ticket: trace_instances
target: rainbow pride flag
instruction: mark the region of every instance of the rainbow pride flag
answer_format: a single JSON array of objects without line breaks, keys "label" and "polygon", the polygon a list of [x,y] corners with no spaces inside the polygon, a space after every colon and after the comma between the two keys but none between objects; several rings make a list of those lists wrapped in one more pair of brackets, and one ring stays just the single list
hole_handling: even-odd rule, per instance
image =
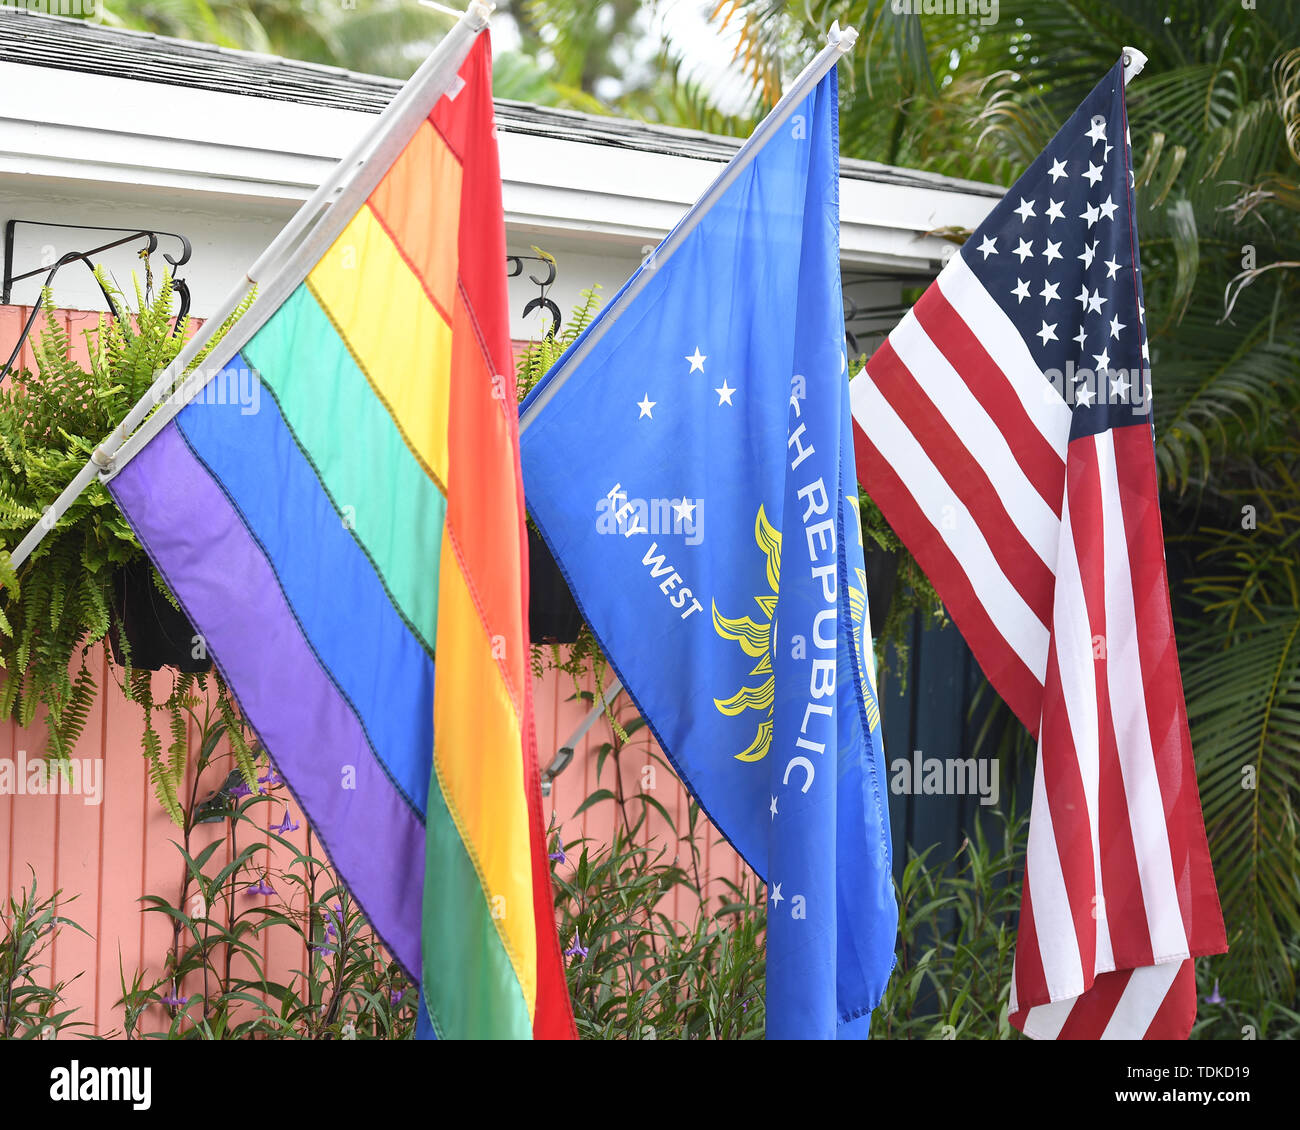
[{"label": "rainbow pride flag", "polygon": [[[109,490],[186,611],[371,924],[420,989],[419,1035],[481,1038],[569,1037],[575,1033],[556,932],[532,728],[524,513],[505,278],[505,240],[487,32],[481,32],[407,137],[391,137],[375,151],[396,156],[354,177],[368,194],[358,206],[334,205],[323,253],[292,261],[212,355],[215,374],[109,481]],[[257,399],[223,395],[242,375],[256,374]]]}]

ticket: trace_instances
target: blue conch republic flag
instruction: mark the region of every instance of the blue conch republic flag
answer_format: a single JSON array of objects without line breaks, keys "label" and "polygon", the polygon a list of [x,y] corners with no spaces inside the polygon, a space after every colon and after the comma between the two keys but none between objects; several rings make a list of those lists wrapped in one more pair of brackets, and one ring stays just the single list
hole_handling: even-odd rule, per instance
[{"label": "blue conch republic flag", "polygon": [[522,454],[526,501],[596,637],[669,758],[710,818],[767,885],[767,1032],[778,1039],[863,1036],[893,967],[896,926],[886,788],[853,460],[839,263],[837,88],[833,68],[776,128],[763,129],[523,404]]}]

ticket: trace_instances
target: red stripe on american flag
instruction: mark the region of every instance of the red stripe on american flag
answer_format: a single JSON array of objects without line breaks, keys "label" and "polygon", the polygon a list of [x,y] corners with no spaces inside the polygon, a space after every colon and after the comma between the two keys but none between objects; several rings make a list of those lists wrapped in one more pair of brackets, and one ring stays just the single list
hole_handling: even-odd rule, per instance
[{"label": "red stripe on american flag", "polygon": [[[1065,885],[1079,961],[1086,982],[1095,969],[1096,951],[1096,885],[1090,813],[1064,699],[1058,651],[1054,637],[1049,654],[1043,699],[1039,770],[1043,776],[1059,863]],[[1022,1008],[1049,1002],[1049,997],[1021,999]],[[1022,939],[1017,950],[1025,946]]]},{"label": "red stripe on american flag", "polygon": [[1183,960],[1180,970],[1155,1015],[1143,1038],[1150,1040],[1182,1040],[1187,1038],[1196,1019],[1197,1007],[1194,958]]},{"label": "red stripe on american flag", "polygon": [[1007,441],[1013,455],[1028,480],[1059,519],[1061,512],[1065,467],[1061,453],[1054,449],[1029,416],[1002,371],[992,359],[973,331],[951,306],[938,285],[931,285],[912,309],[918,322],[969,388]]},{"label": "red stripe on american flag", "polygon": [[935,467],[971,514],[1001,569],[1045,628],[1050,626],[1055,577],[1014,523],[979,461],[965,446],[896,352],[888,339],[873,354],[867,366],[868,375],[921,446],[930,454]]},{"label": "red stripe on american flag", "polygon": [[1026,1001],[1045,1001],[1050,998],[1040,953],[1033,909],[1030,879],[1026,870],[1023,885],[1019,928],[1014,963],[1015,994],[1018,1011],[1012,1015],[1022,1018],[1017,1025],[1023,1024],[1023,1016],[1027,1010],[1022,1003]]},{"label": "red stripe on american flag", "polygon": [[895,531],[904,539],[919,565],[943,595],[944,604],[985,673],[1014,712],[1031,733],[1037,733],[1043,687],[992,622],[964,570],[893,469],[858,424],[854,424],[856,465],[859,481],[867,485],[872,499],[880,506]]},{"label": "red stripe on american flag", "polygon": [[1153,443],[1146,424],[1114,429],[1112,433],[1130,562],[1142,680],[1157,774],[1163,799],[1172,861],[1189,948],[1193,954],[1221,953],[1227,949],[1226,935],[1220,911],[1202,813],[1173,629],[1157,491]]},{"label": "red stripe on american flag", "polygon": [[1132,970],[1127,969],[1097,976],[1091,991],[1077,999],[1057,1037],[1063,1040],[1095,1040],[1100,1038],[1111,1018],[1133,974]]}]

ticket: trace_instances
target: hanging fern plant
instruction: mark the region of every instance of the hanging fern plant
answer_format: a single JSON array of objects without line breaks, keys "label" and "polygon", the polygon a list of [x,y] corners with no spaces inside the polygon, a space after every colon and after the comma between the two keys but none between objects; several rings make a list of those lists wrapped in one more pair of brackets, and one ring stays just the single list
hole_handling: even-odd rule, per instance
[{"label": "hanging fern plant", "polygon": [[[175,299],[171,277],[165,275],[155,296],[135,285],[135,301],[129,325],[105,314],[84,336],[90,360],[85,368],[72,357],[72,345],[48,290],[41,295],[46,321],[33,347],[35,369],[16,372],[0,383],[0,639],[0,713],[27,728],[43,706],[48,727],[48,757],[57,761],[69,758],[87,722],[98,689],[87,659],[92,648],[114,630],[125,666],[119,683],[128,698],[140,704],[145,714],[144,751],[159,802],[179,823],[178,787],[184,775],[187,748],[183,708],[208,690],[208,675],[178,674],[168,698],[154,700],[152,673],[132,667],[129,643],[114,606],[114,576],[127,565],[147,558],[104,486],[96,480],[55,520],[48,509],[92,453],[181,350],[191,328],[173,326]],[[16,571],[8,553],[41,520],[52,523],[43,541]],[[237,724],[227,729],[246,781],[257,779],[252,753]],[[192,372],[253,300],[251,292],[186,370]],[[212,675],[225,714],[235,716],[223,683]],[[177,604],[152,566],[153,585],[167,602]],[[96,272],[121,309],[126,303],[105,275]]]}]

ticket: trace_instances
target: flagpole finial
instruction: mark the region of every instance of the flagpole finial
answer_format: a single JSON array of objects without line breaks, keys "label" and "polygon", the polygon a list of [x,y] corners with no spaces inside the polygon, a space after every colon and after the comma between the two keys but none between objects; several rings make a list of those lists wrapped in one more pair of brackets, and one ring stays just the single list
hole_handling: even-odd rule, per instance
[{"label": "flagpole finial", "polygon": [[1131,46],[1125,46],[1123,50],[1124,78],[1126,86],[1141,72],[1147,61],[1147,57],[1145,53]]},{"label": "flagpole finial", "polygon": [[468,17],[471,24],[475,30],[481,30],[489,25],[489,19],[495,10],[495,4],[487,0],[472,0],[464,12],[458,8],[442,3],[437,0],[416,0],[421,6],[461,19]]},{"label": "flagpole finial", "polygon": [[[436,0],[416,0],[420,6],[460,19],[470,16],[480,28],[486,25],[486,17],[494,11],[495,5],[491,3],[480,3],[474,0],[465,11]],[[482,14],[475,10],[483,7],[487,9],[486,14]]]},{"label": "flagpole finial", "polygon": [[851,26],[841,29],[837,20],[832,23],[827,35],[827,42],[829,46],[837,47],[840,53],[844,54],[853,49],[858,37],[857,29]]}]

